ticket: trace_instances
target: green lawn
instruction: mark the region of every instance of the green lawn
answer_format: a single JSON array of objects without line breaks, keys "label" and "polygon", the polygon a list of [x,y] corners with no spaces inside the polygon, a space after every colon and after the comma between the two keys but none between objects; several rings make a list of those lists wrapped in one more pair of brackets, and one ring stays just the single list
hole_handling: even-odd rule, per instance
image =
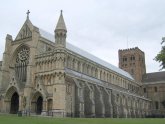
[{"label": "green lawn", "polygon": [[165,124],[165,119],[117,119],[101,118],[54,118],[38,117],[20,117],[9,115],[0,115],[0,124]]}]

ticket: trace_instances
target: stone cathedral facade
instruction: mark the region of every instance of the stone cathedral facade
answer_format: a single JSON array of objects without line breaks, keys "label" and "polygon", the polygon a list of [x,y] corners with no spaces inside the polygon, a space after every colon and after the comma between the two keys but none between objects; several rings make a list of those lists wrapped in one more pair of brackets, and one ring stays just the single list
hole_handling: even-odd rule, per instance
[{"label": "stone cathedral facade", "polygon": [[6,37],[6,44],[3,59],[0,63],[0,113],[11,113],[16,114],[19,110],[23,113],[45,115],[49,115],[57,117],[144,117],[151,114],[150,107],[151,109],[151,101],[142,95],[141,82],[137,82],[130,74],[82,50],[67,42],[67,29],[61,12],[60,16],[53,35],[37,27],[31,23],[28,14],[26,20],[15,39],[9,34]]}]

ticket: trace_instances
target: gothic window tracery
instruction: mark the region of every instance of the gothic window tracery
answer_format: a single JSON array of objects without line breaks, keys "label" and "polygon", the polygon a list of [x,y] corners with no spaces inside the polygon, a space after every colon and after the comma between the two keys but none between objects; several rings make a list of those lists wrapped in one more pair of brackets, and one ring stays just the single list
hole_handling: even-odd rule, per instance
[{"label": "gothic window tracery", "polygon": [[17,63],[27,63],[29,59],[29,49],[24,47],[17,53],[16,62]]},{"label": "gothic window tracery", "polygon": [[16,79],[21,82],[26,82],[27,67],[27,65],[29,62],[29,53],[30,51],[28,47],[24,47],[24,46],[21,48],[20,49],[17,53],[16,58],[15,71]]}]

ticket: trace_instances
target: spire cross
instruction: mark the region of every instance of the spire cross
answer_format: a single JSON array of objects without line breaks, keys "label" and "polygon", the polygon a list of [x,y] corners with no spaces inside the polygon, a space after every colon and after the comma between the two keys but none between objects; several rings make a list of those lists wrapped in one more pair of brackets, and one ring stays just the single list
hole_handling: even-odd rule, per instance
[{"label": "spire cross", "polygon": [[30,11],[28,10],[26,14],[27,14],[27,19],[29,19],[29,17]]}]

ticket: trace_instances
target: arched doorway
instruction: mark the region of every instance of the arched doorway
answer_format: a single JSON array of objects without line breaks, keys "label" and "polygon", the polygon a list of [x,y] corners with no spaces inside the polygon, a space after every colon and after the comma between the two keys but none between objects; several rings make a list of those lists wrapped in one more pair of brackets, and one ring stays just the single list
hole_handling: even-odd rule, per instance
[{"label": "arched doorway", "polygon": [[12,114],[16,114],[18,112],[19,106],[19,96],[17,92],[16,92],[12,95],[11,99],[10,112]]},{"label": "arched doorway", "polygon": [[40,96],[39,96],[36,103],[36,112],[37,114],[41,114],[42,110],[43,102],[43,98]]},{"label": "arched doorway", "polygon": [[31,107],[31,113],[38,114],[38,115],[42,113],[43,107],[43,95],[39,92],[37,90],[36,94],[35,92],[33,98],[32,96]]}]

